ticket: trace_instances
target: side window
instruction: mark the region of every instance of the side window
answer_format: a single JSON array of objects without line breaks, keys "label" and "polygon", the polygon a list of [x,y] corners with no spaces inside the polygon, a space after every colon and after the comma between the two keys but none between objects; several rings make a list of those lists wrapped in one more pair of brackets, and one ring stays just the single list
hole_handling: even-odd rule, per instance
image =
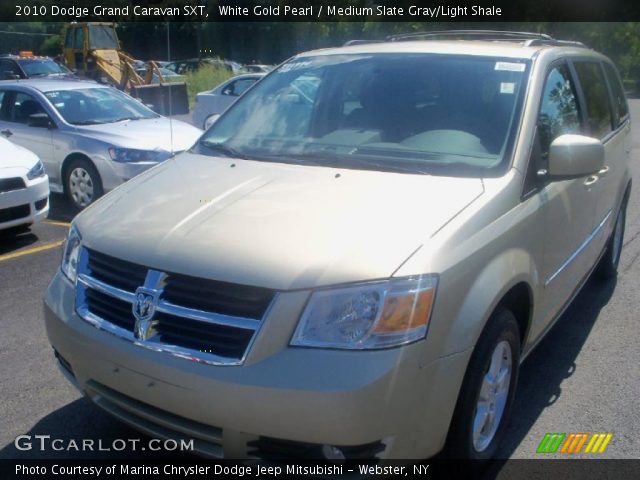
[{"label": "side window", "polygon": [[0,79],[8,79],[12,73],[10,69],[9,61],[5,60],[1,60],[0,63]]},{"label": "side window", "polygon": [[628,114],[628,107],[623,88],[621,84],[619,76],[614,68],[610,63],[603,63],[607,79],[610,86],[613,98],[614,116],[614,123],[616,127],[620,125]]},{"label": "side window", "polygon": [[550,144],[560,135],[580,132],[581,128],[575,89],[567,66],[563,65],[553,69],[548,76],[544,88],[538,124],[541,151],[544,157],[548,153]]},{"label": "side window", "polygon": [[222,95],[229,96],[238,96],[235,92],[235,85],[238,81],[233,81],[226,85],[224,89],[221,91]]},{"label": "side window", "polygon": [[18,92],[14,98],[11,121],[26,124],[28,121],[30,115],[38,113],[45,113],[45,112],[40,103],[30,95],[24,93]]},{"label": "side window", "polygon": [[65,43],[65,48],[72,48],[73,46],[73,34],[76,29],[69,28],[66,32]]},{"label": "side window", "polygon": [[10,114],[11,110],[10,105],[10,99],[11,93],[0,89],[0,120],[5,121],[10,121]]},{"label": "side window", "polygon": [[76,49],[83,49],[83,38],[84,40],[83,32],[83,28],[75,28],[74,33],[74,43],[73,48]]},{"label": "side window", "polygon": [[239,79],[230,83],[222,90],[222,94],[232,96],[239,96],[243,94],[248,88],[256,82],[256,79],[250,78]]},{"label": "side window", "polygon": [[606,84],[600,64],[596,62],[575,62],[575,66],[580,84],[584,93],[589,126],[590,135],[597,138],[602,138],[612,131],[612,123],[610,103]]},{"label": "side window", "polygon": [[12,78],[12,75],[17,75],[22,78],[20,71],[16,63],[12,60],[2,60],[0,63],[0,78],[4,79],[8,79]]},{"label": "side window", "polygon": [[233,86],[234,94],[238,96],[242,95],[246,90],[256,82],[256,79],[250,78],[244,78],[246,79],[241,79],[236,81]]}]

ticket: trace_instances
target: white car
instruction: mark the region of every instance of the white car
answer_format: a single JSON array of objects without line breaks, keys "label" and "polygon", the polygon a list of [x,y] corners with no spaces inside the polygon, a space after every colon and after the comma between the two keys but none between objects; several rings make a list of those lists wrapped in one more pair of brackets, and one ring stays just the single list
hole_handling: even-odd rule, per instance
[{"label": "white car", "polygon": [[208,129],[226,109],[236,101],[247,89],[265,75],[262,73],[240,75],[232,78],[222,83],[210,91],[198,93],[196,97],[196,103],[193,115],[193,124],[200,128]]},{"label": "white car", "polygon": [[0,135],[36,153],[43,162],[51,183],[51,191],[58,193],[65,193],[77,208],[84,208],[102,195],[151,167],[192,146],[202,133],[199,129],[180,121],[166,118],[154,112],[135,99],[112,87],[87,81],[53,80],[23,80],[0,82]]},{"label": "white car", "polygon": [[28,150],[0,137],[0,230],[15,227],[26,227],[45,218],[49,210],[49,181],[44,169],[43,164],[35,154]]}]

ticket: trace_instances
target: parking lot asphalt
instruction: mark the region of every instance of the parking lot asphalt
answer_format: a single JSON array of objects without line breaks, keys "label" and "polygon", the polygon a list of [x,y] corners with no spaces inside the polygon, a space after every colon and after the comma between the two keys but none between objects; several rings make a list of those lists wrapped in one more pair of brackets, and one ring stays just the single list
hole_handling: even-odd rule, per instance
[{"label": "parking lot asphalt", "polygon": [[[522,365],[516,401],[500,458],[539,458],[536,449],[546,432],[613,432],[613,437],[606,451],[599,458],[640,458],[640,344],[639,340],[640,274],[640,187],[638,181],[640,154],[640,100],[632,100],[634,175],[635,183],[628,209],[625,239],[618,280],[607,283],[590,280],[550,333]],[[147,438],[113,419],[86,400],[59,373],[43,326],[42,301],[48,282],[59,266],[62,242],[75,212],[61,195],[52,195],[50,219],[33,227],[31,233],[0,239],[0,458],[104,458],[115,457],[146,458],[165,454],[146,451],[95,452],[20,450],[13,445],[17,435],[46,435],[67,440],[93,439],[107,445],[117,438]]]}]

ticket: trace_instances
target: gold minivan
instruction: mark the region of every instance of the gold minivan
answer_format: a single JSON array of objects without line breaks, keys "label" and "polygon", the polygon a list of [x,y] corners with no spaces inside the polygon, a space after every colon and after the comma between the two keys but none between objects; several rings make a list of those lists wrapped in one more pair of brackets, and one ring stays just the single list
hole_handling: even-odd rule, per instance
[{"label": "gold minivan", "polygon": [[62,371],[87,397],[119,419],[158,437],[193,437],[196,451],[213,457],[426,458],[446,449],[450,456],[481,459],[493,456],[507,424],[521,363],[552,326],[594,269],[602,276],[615,275],[621,252],[630,186],[630,119],[621,81],[611,60],[577,43],[558,41],[542,34],[444,32],[437,36],[403,36],[296,55],[255,84],[207,130],[191,149],[130,180],[82,212],[70,228],[61,267],[50,284],[45,301],[46,328]]}]

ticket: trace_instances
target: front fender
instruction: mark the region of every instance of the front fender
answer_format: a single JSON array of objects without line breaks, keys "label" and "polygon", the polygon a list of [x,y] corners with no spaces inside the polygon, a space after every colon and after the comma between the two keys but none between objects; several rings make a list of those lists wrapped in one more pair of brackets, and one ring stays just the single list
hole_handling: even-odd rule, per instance
[{"label": "front fender", "polygon": [[530,298],[530,305],[536,305],[536,292],[532,286],[538,284],[539,275],[537,266],[528,252],[523,249],[513,248],[501,253],[493,258],[470,282],[460,305],[455,314],[448,323],[448,328],[443,338],[444,349],[449,353],[459,352],[475,346],[487,322],[500,303],[515,286],[521,284],[526,285]]}]

